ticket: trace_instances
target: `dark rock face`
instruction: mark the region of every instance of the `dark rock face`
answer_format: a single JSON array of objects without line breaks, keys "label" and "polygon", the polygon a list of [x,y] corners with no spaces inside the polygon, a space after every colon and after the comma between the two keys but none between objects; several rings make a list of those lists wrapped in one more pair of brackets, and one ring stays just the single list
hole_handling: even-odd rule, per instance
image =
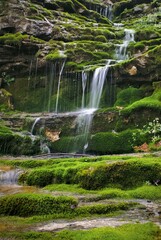
[{"label": "dark rock face", "polygon": [[[94,69],[100,66],[105,66],[108,59],[113,59],[104,86],[100,107],[102,108],[113,107],[113,109],[106,109],[97,113],[93,119],[93,123],[91,127],[91,133],[94,134],[101,132],[123,131],[127,128],[142,128],[143,122],[147,122],[157,117],[160,112],[160,88],[161,70],[160,66],[161,60],[161,34],[160,25],[161,20],[160,13],[161,3],[156,1],[144,0],[132,0],[124,1],[106,0],[96,1],[82,0],[78,1],[72,0],[67,1],[55,0],[7,0],[9,1],[2,0],[0,3],[1,14],[0,15],[0,89],[1,96],[0,99],[0,109],[27,111],[30,112],[51,111],[55,111],[59,82],[60,84],[60,90],[59,107],[60,111],[71,111],[80,108],[82,95],[82,71],[87,72],[87,90],[85,94],[86,105],[89,99],[90,83],[93,75]],[[75,136],[76,132],[75,116],[54,116],[41,118],[35,129],[36,134],[44,125],[47,134],[52,138]],[[129,86],[142,91],[142,103],[136,96],[135,101],[124,99],[119,100],[119,107],[116,103],[120,92],[124,89],[128,91]],[[122,46],[126,48],[128,58],[121,62],[117,62],[116,53],[116,47]],[[133,29],[135,33],[135,39],[126,45],[125,37],[126,29]],[[14,125],[25,127],[23,122],[13,118],[8,122]],[[154,104],[148,104],[150,100]],[[5,119],[7,125],[7,119]]]}]

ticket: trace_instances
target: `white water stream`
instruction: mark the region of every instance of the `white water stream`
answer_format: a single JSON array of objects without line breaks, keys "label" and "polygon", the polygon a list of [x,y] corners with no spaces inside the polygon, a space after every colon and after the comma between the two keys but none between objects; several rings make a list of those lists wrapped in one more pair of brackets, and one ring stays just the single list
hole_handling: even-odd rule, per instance
[{"label": "white water stream", "polygon": [[119,45],[117,45],[116,52],[116,59],[120,61],[121,60],[125,60],[129,58],[127,51],[127,48],[130,42],[134,42],[134,37],[135,31],[130,29],[126,29],[124,30],[125,36],[123,43]]},{"label": "white water stream", "polygon": [[13,169],[6,171],[0,169],[0,185],[12,185],[17,184],[18,178],[19,176],[23,171],[19,169]]},{"label": "white water stream", "polygon": [[61,79],[63,71],[65,64],[65,60],[62,64],[59,74],[58,84],[57,91],[56,104],[55,108],[55,112],[58,113],[58,104],[60,92],[60,87]]},{"label": "white water stream", "polygon": [[87,73],[84,71],[82,71],[82,109],[84,109],[85,105],[85,92],[87,81]]},{"label": "white water stream", "polygon": [[36,118],[32,126],[31,131],[32,136],[34,132],[34,129],[38,121],[40,121],[41,118],[39,117],[37,118]]},{"label": "white water stream", "polygon": [[[106,65],[103,67],[99,67],[95,69],[91,83],[90,92],[89,102],[86,108],[83,108],[85,104],[85,94],[86,82],[87,76],[85,72],[82,72],[82,88],[83,92],[82,97],[82,110],[80,114],[78,116],[76,120],[77,128],[77,134],[84,135],[84,147],[83,152],[86,152],[85,151],[88,146],[88,137],[90,130],[93,118],[93,115],[95,111],[99,108],[100,101],[103,90],[104,84],[106,78],[110,67],[111,61],[112,60],[108,60]],[[116,46],[116,61],[121,61],[125,60],[129,58],[127,51],[127,46],[128,48],[129,43],[134,41],[134,30],[128,29],[124,29],[125,36],[122,44]]]}]

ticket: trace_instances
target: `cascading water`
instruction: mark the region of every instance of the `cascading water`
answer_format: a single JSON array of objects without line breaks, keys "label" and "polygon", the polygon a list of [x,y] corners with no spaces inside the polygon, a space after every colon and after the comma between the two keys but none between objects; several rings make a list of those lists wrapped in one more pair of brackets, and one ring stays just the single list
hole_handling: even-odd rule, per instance
[{"label": "cascading water", "polygon": [[120,61],[121,60],[125,60],[129,58],[127,51],[127,48],[130,42],[134,42],[134,35],[135,31],[130,29],[126,29],[124,30],[125,34],[125,37],[123,43],[117,46],[116,51],[116,59]]},{"label": "cascading water", "polygon": [[58,104],[60,91],[60,87],[61,79],[63,71],[65,64],[65,59],[64,62],[62,64],[59,74],[58,82],[57,93],[56,101],[55,112],[58,113]]},{"label": "cascading water", "polygon": [[56,68],[54,63],[51,67],[50,74],[49,83],[49,87],[48,100],[48,104],[47,109],[48,107],[48,112],[50,112],[51,106],[51,100],[53,88],[54,78],[55,78],[54,69]]},{"label": "cascading water", "polygon": [[[40,142],[40,149],[41,153],[48,153],[49,154],[50,153],[50,149],[45,142],[41,139]],[[32,139],[33,139],[37,136],[34,135],[34,129],[36,125],[41,119],[39,116],[38,119],[37,117],[33,124],[31,130]]]},{"label": "cascading water", "polygon": [[[82,109],[81,113],[78,116],[76,120],[77,126],[77,134],[82,135],[83,135],[84,146],[83,151],[84,153],[88,145],[88,137],[91,126],[92,121],[94,112],[98,109],[99,106],[102,93],[104,84],[108,71],[110,67],[111,60],[108,60],[107,64],[103,67],[96,68],[93,77],[91,84],[90,95],[89,104],[86,109]],[[124,32],[125,32],[125,36],[124,40],[122,44],[117,46],[116,51],[116,61],[122,61],[128,59],[127,48],[129,44],[129,43],[134,41],[134,30],[129,29],[125,29]],[[82,74],[82,88],[83,90],[82,101],[84,104],[84,97],[85,87],[84,83],[85,79],[84,71]],[[83,103],[82,106],[84,106]]]},{"label": "cascading water", "polygon": [[2,171],[0,169],[0,185],[10,185],[17,184],[18,178],[23,171],[18,169],[14,169],[16,170]]},{"label": "cascading water", "polygon": [[[102,93],[104,84],[110,65],[111,60],[108,60],[107,64],[103,67],[96,68],[96,70],[95,70],[91,84],[90,94],[89,103],[87,107],[87,108],[82,109],[76,120],[77,128],[77,134],[82,135],[83,135],[83,140],[84,144],[83,151],[84,153],[85,151],[88,146],[88,135],[90,130],[93,117],[93,113],[98,109]],[[84,87],[83,85],[83,89],[85,90]],[[84,97],[83,95],[82,100]]]},{"label": "cascading water", "polygon": [[41,118],[39,117],[37,118],[36,118],[32,126],[31,131],[30,131],[33,136],[34,130],[34,129],[38,121],[40,121]]},{"label": "cascading water", "polygon": [[87,73],[84,71],[82,71],[82,107],[81,105],[82,109],[85,107],[85,92],[87,81]]},{"label": "cascading water", "polygon": [[107,75],[110,65],[111,60],[108,60],[107,64],[103,67],[96,68],[95,72],[94,73],[91,85],[90,96],[89,104],[88,108],[91,109],[98,109],[103,88],[105,79]]}]

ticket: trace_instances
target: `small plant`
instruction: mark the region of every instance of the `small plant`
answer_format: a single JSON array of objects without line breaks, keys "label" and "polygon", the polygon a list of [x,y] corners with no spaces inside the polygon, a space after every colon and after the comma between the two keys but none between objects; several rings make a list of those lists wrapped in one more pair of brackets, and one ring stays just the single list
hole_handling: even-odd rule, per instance
[{"label": "small plant", "polygon": [[151,123],[150,121],[147,125],[146,124],[143,128],[145,132],[146,133],[150,135],[152,143],[153,142],[155,142],[161,138],[161,123],[159,122],[159,118],[155,118]]},{"label": "small plant", "polygon": [[3,82],[9,86],[11,85],[9,84],[15,81],[14,77],[10,77],[12,76],[6,74],[6,72],[3,72],[2,75]]}]

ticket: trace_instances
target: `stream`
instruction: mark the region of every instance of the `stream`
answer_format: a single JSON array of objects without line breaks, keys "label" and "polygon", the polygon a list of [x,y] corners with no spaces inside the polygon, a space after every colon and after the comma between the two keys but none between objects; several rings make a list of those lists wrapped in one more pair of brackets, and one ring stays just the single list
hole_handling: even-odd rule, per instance
[{"label": "stream", "polygon": [[[148,200],[141,200],[135,199],[137,200],[124,200],[127,202],[135,202],[140,204],[139,207],[135,207],[115,217],[100,217],[89,219],[88,218],[81,220],[57,220],[50,222],[42,224],[35,229],[38,231],[58,231],[66,229],[79,230],[102,227],[116,227],[120,226],[124,224],[131,224],[141,223],[141,224],[145,223],[152,222],[157,225],[161,228],[161,214],[160,209],[161,205],[160,203],[156,203]],[[113,200],[113,202],[119,202],[119,200]],[[110,200],[106,200],[106,204],[108,201]],[[111,199],[110,202],[112,201]]]},{"label": "stream", "polygon": [[[59,231],[63,229],[87,229],[99,227],[108,227],[106,226],[115,227],[120,226],[124,224],[131,223],[135,224],[136,223],[142,223],[153,222],[161,228],[161,201],[154,201],[139,199],[128,200],[114,199],[101,200],[96,202],[91,202],[90,199],[93,196],[89,194],[81,195],[72,193],[72,197],[73,196],[78,199],[79,206],[84,205],[99,204],[118,203],[123,201],[128,202],[133,202],[138,203],[138,207],[133,207],[130,209],[123,212],[119,215],[114,217],[99,217],[87,218],[80,220],[56,220],[41,224],[35,227],[35,231]],[[13,169],[4,166],[0,168],[0,197],[10,194],[22,193],[29,192],[44,193],[49,193],[48,191],[44,190],[31,186],[22,186],[17,183],[18,177],[23,171],[19,169]],[[62,195],[62,192],[51,192],[51,194],[55,196]],[[89,199],[89,203],[84,201],[84,198]],[[63,195],[71,195],[71,193],[63,193]]]}]

